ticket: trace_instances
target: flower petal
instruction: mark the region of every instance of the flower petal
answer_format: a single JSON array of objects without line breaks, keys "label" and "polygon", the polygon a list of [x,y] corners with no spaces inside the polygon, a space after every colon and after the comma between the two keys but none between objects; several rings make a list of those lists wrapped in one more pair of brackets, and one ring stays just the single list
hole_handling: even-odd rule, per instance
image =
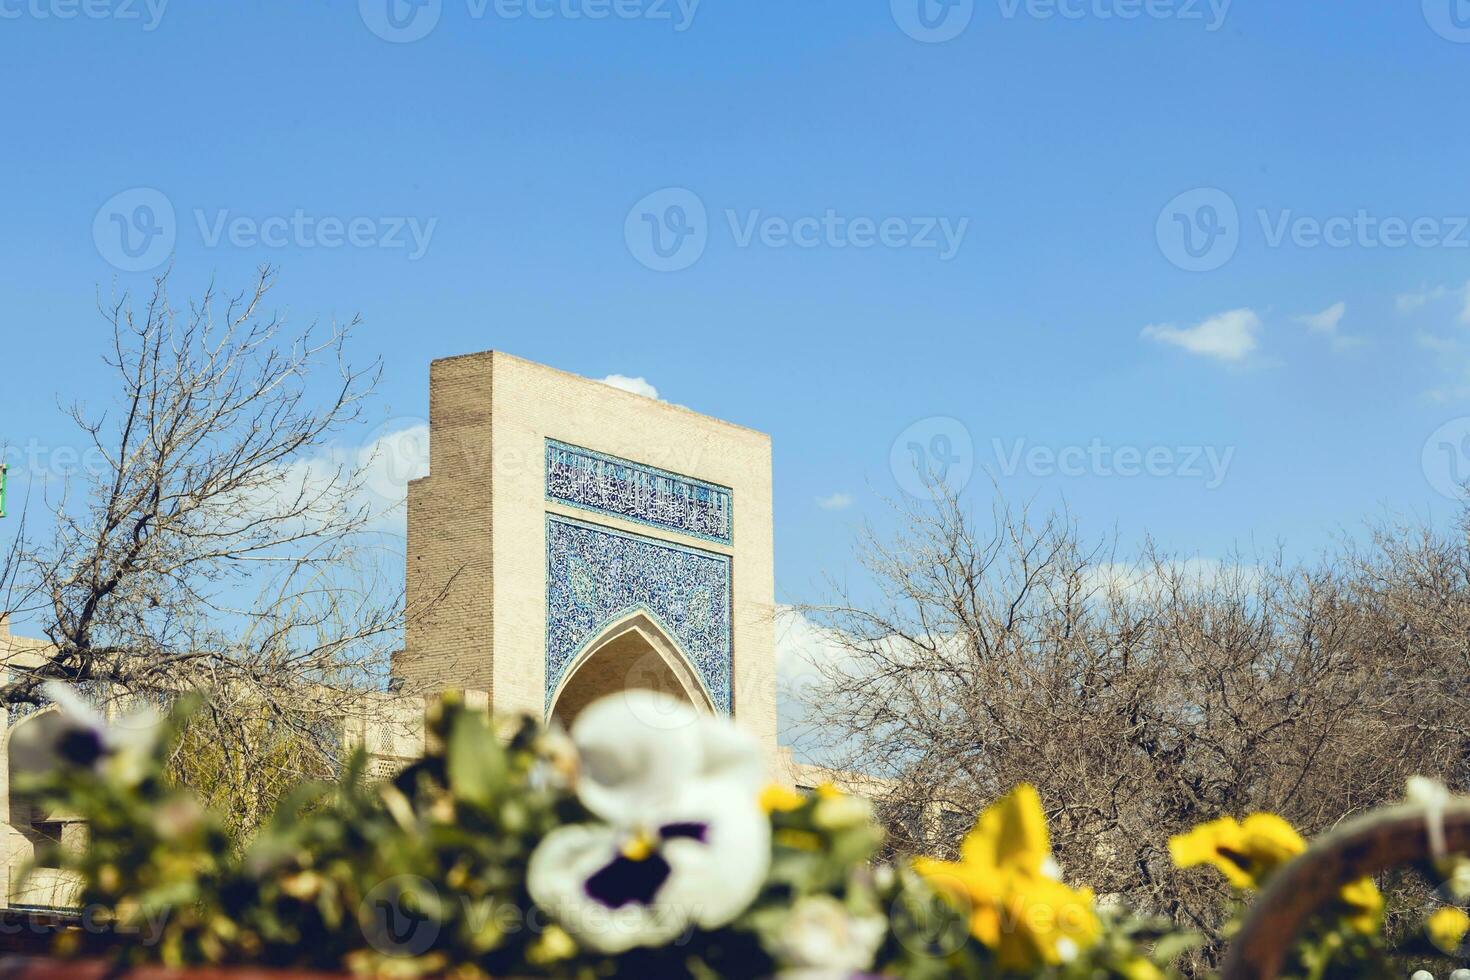
[{"label": "flower petal", "polygon": [[974,828],[964,841],[961,849],[963,861],[968,864],[998,868],[1002,866],[1039,874],[1050,855],[1049,833],[1038,793],[1031,785],[1021,784],[981,814]]},{"label": "flower petal", "polygon": [[42,686],[43,692],[73,724],[101,731],[106,727],[106,721],[100,712],[80,695],[71,685],[58,681],[46,681]]},{"label": "flower petal", "polygon": [[620,909],[630,905],[654,905],[659,892],[670,876],[670,866],[659,853],[653,852],[644,857],[635,859],[619,854],[607,865],[586,880],[584,890],[588,897],[610,909]]},{"label": "flower petal", "polygon": [[589,883],[617,860],[622,832],[609,826],[575,825],[557,829],[545,837],[532,855],[527,880],[529,892],[538,906],[555,917],[560,924],[584,946],[613,955],[638,946],[661,946],[683,933],[690,920],[688,910],[666,899],[661,888],[656,888],[652,905],[629,900],[619,908],[610,908],[612,882],[605,878],[591,888],[600,896],[589,895]]},{"label": "flower petal", "polygon": [[602,699],[585,710],[573,726],[572,737],[583,762],[577,790],[584,806],[607,821],[627,825],[643,820],[650,810],[670,807],[687,783],[721,781],[739,787],[754,800],[764,781],[764,759],[757,739],[727,719],[700,714],[691,704],[654,691],[630,690]]},{"label": "flower petal", "polygon": [[577,791],[585,807],[614,824],[635,822],[649,806],[668,806],[683,784],[695,776],[702,764],[703,747],[697,735],[699,716],[691,705],[652,691],[630,690],[601,700],[588,707],[575,722],[571,735],[582,759]]},{"label": "flower petal", "polygon": [[673,870],[659,900],[688,907],[695,922],[707,929],[722,927],[747,909],[759,893],[769,869],[771,849],[771,828],[769,818],[759,809],[754,793],[743,787],[720,781],[689,786],[679,806],[670,813],[670,822],[706,825],[705,841],[687,837],[666,838],[661,851]]}]

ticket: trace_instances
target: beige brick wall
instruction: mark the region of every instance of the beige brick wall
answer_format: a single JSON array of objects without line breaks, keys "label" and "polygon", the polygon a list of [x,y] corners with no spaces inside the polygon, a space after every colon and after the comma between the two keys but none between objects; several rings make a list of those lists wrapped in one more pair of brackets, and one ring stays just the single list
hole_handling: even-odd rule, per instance
[{"label": "beige brick wall", "polygon": [[398,658],[396,672],[405,680],[405,693],[421,695],[459,688],[491,690],[492,596],[487,584],[492,580],[491,457],[493,379],[491,358],[476,355],[434,362],[430,390],[430,475],[411,484],[408,497],[406,590],[409,613],[405,650]]},{"label": "beige brick wall", "polygon": [[[435,362],[431,369],[431,474],[410,487],[408,573],[409,602],[426,602],[456,572],[458,577],[434,612],[411,625],[399,671],[415,694],[454,688],[488,689],[496,712],[543,713],[545,682],[545,520],[547,512],[732,556],[735,714],[738,721],[761,737],[774,760],[776,740],[771,454],[769,437],[761,433],[495,351]],[[548,437],[731,488],[734,508],[734,547],[548,502],[545,498],[544,453]]]}]

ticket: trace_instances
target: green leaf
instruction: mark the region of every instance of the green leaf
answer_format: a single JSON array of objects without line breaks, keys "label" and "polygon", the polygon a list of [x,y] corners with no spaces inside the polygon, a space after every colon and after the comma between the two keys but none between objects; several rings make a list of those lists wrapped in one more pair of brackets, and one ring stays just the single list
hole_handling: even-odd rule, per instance
[{"label": "green leaf", "polygon": [[453,720],[447,751],[447,774],[450,790],[455,799],[484,808],[490,807],[498,790],[504,786],[507,770],[507,762],[504,750],[484,719],[471,711],[459,710]]}]

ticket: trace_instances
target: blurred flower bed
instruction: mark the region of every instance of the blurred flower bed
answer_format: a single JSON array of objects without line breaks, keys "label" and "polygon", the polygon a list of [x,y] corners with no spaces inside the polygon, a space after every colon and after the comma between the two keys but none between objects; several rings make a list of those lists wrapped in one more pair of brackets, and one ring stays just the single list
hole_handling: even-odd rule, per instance
[{"label": "blurred flower bed", "polygon": [[[49,693],[61,710],[18,734],[11,750],[43,763],[21,790],[47,807],[84,818],[90,831],[85,849],[51,847],[37,862],[75,875],[86,920],[116,937],[121,962],[184,965],[242,964],[399,977],[914,977],[1162,978],[1200,939],[1165,920],[1136,915],[1071,882],[1052,859],[1042,799],[1024,784],[981,813],[954,859],[878,860],[883,837],[868,802],[827,785],[808,795],[766,783],[760,747],[734,725],[652,692],[628,691],[587,708],[568,734],[525,721],[504,741],[483,715],[447,698],[429,711],[427,755],[389,781],[371,781],[359,754],[335,784],[301,786],[245,849],[232,848],[223,820],[165,778],[166,764],[191,705],[179,703],[170,716],[108,727],[74,694],[54,684]],[[1391,951],[1383,930],[1383,899],[1371,879],[1347,885],[1291,950],[1288,974],[1305,978],[1393,976],[1392,951],[1453,970],[1470,928],[1470,917],[1450,898],[1428,913],[1410,941]],[[1169,842],[1175,864],[1225,876],[1238,897],[1237,922],[1253,894],[1308,846],[1279,816],[1255,814],[1213,821]],[[78,934],[62,933],[55,954],[77,954]]]}]

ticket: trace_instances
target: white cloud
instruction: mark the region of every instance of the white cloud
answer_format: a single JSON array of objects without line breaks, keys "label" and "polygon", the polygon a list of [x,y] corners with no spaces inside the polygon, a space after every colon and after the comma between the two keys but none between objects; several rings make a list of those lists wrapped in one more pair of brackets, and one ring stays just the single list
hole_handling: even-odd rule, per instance
[{"label": "white cloud", "polygon": [[382,425],[362,446],[331,446],[281,467],[271,487],[237,504],[238,515],[244,520],[294,513],[304,498],[315,501],[306,519],[312,522],[365,513],[365,530],[402,536],[406,530],[406,501],[409,482],[429,475],[429,426],[420,419],[399,419]]},{"label": "white cloud", "polygon": [[661,400],[657,389],[642,376],[634,377],[617,374],[611,374],[599,380],[603,383],[618,389],[657,400]]},{"label": "white cloud", "polygon": [[1458,341],[1451,337],[1442,337],[1421,331],[1416,334],[1416,343],[1421,347],[1436,353],[1447,354],[1459,353],[1460,347]]},{"label": "white cloud", "polygon": [[1297,316],[1295,321],[1304,325],[1314,332],[1326,334],[1335,334],[1342,321],[1347,309],[1346,302],[1338,302],[1319,313]]},{"label": "white cloud", "polygon": [[1171,324],[1145,326],[1139,335],[1143,338],[1179,347],[1190,353],[1224,361],[1239,362],[1256,350],[1262,323],[1259,316],[1251,309],[1238,309],[1209,318],[1192,327],[1179,328]]},{"label": "white cloud", "polygon": [[1338,331],[1347,310],[1347,303],[1339,302],[1318,313],[1295,316],[1294,321],[1307,327],[1311,333],[1330,339],[1332,350],[1339,352],[1363,346],[1364,342],[1362,338],[1347,336]]},{"label": "white cloud", "polygon": [[399,510],[406,502],[409,482],[426,477],[429,473],[429,425],[420,421],[398,426],[388,426],[358,452],[358,464],[363,475],[364,492],[369,498],[367,502],[377,511]]},{"label": "white cloud", "polygon": [[1098,565],[1090,569],[1087,578],[1088,587],[1103,595],[1115,594],[1136,600],[1159,598],[1163,590],[1176,584],[1187,590],[1203,591],[1213,587],[1242,587],[1248,589],[1258,584],[1264,575],[1263,569],[1254,565],[1222,562],[1216,559],[1196,557],[1187,559],[1166,561],[1159,565],[1116,563]]},{"label": "white cloud", "polygon": [[778,740],[786,746],[804,742],[806,727],[809,723],[808,708],[822,687],[824,669],[850,662],[852,654],[828,632],[810,621],[797,608],[787,605],[778,605],[775,619],[778,716]]},{"label": "white cloud", "polygon": [[852,654],[826,630],[813,623],[796,607],[782,604],[777,606],[776,621],[776,641],[777,675],[781,687],[792,693],[792,689],[808,689],[817,684],[822,668],[848,661]]},{"label": "white cloud", "polygon": [[1461,324],[1470,326],[1470,281],[1458,287],[1437,286],[1432,288],[1426,286],[1416,291],[1399,295],[1396,299],[1396,307],[1399,313],[1404,314],[1415,312],[1433,303],[1449,298],[1453,298],[1459,301],[1461,306],[1458,318]]},{"label": "white cloud", "polygon": [[1443,298],[1449,294],[1449,290],[1443,286],[1431,288],[1426,286],[1414,292],[1399,294],[1396,299],[1396,307],[1399,313],[1404,314],[1413,312],[1433,302]]},{"label": "white cloud", "polygon": [[816,503],[822,510],[842,510],[852,505],[854,498],[849,494],[838,492],[825,497],[817,498]]}]

